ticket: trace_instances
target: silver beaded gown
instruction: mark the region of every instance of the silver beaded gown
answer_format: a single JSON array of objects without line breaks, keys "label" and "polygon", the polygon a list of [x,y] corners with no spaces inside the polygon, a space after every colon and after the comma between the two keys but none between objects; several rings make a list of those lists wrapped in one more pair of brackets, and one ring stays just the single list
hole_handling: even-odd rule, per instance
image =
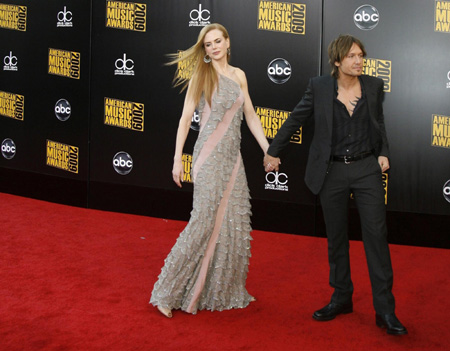
[{"label": "silver beaded gown", "polygon": [[244,167],[240,153],[241,131],[244,97],[238,83],[226,76],[219,76],[219,84],[212,98],[211,108],[203,97],[199,103],[200,131],[193,151],[193,177],[194,181],[193,208],[189,222],[178,238],[167,258],[152,292],[150,303],[156,306],[172,309],[179,309],[194,314],[199,310],[207,309],[212,311],[246,307],[252,298],[245,288],[250,254],[250,217],[251,213],[249,192]]}]

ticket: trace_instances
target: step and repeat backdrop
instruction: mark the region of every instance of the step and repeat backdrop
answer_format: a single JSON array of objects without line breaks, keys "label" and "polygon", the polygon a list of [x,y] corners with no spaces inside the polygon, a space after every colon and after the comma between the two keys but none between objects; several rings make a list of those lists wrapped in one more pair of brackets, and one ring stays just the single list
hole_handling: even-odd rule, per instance
[{"label": "step and repeat backdrop", "polygon": [[[139,1],[52,1],[0,0],[0,139],[1,145],[0,170],[14,170],[85,182],[86,204],[100,202],[98,197],[109,197],[100,191],[91,191],[98,184],[108,184],[116,189],[113,201],[133,201],[119,195],[123,188],[156,189],[192,193],[191,163],[193,147],[199,131],[199,116],[195,112],[184,151],[185,180],[182,190],[177,190],[171,176],[176,131],[185,96],[171,86],[176,66],[166,66],[168,53],[176,53],[193,45],[202,27],[215,22],[223,24],[229,31],[231,43],[231,64],[246,71],[252,103],[270,142],[303,94],[310,77],[329,73],[326,50],[329,42],[341,33],[353,34],[364,42],[368,53],[364,73],[382,78],[385,83],[384,113],[391,150],[391,170],[383,176],[388,210],[440,215],[450,215],[450,1],[421,0],[319,1],[267,1],[259,0],[195,1],[191,0]],[[261,150],[244,123],[242,138],[242,152],[252,198],[269,202],[315,206],[316,199],[305,186],[303,179],[307,156],[314,125],[305,125],[295,133],[283,157],[281,171],[266,174],[263,170]]]},{"label": "step and repeat backdrop", "polygon": [[0,54],[1,58],[0,81],[0,136],[1,148],[0,167],[70,179],[87,180],[89,171],[88,165],[90,86],[90,3],[86,1],[0,1]]},{"label": "step and repeat backdrop", "polygon": [[[167,67],[168,55],[186,49],[195,43],[202,26],[216,22],[223,24],[229,32],[231,43],[231,64],[240,67],[246,72],[251,98],[269,139],[274,137],[305,89],[309,77],[319,74],[320,49],[321,3],[316,1],[301,3],[284,3],[269,1],[150,1],[145,4],[124,2],[93,2],[92,76],[90,181],[133,185],[158,188],[176,189],[171,176],[176,132],[185,96],[171,86],[176,66]],[[293,136],[290,150],[286,154],[284,171],[266,175],[262,166],[263,153],[246,126],[243,127],[242,152],[253,198],[314,204],[314,198],[303,183],[303,166],[306,159],[308,132],[299,131]],[[181,191],[192,192],[191,164],[193,147],[199,131],[198,112],[192,116],[192,125],[184,151],[185,185]],[[181,65],[181,74],[185,74]]]},{"label": "step and repeat backdrop", "polygon": [[[340,2],[324,0],[323,41],[325,45],[333,39],[336,33],[350,33],[360,38],[365,45],[368,54],[365,64],[365,73],[382,78],[385,83],[385,94],[384,113],[391,154],[391,168],[386,176],[388,209],[407,212],[450,214],[449,198],[450,168],[450,1],[425,0],[393,1],[377,1],[363,2],[355,0]],[[325,46],[322,57],[322,71],[325,75],[329,70],[326,64]]]}]

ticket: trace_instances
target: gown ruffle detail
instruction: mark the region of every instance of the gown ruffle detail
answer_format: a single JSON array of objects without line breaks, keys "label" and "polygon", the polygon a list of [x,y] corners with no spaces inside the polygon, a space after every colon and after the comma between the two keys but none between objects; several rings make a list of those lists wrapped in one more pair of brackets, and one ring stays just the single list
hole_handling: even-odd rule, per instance
[{"label": "gown ruffle detail", "polygon": [[[218,87],[213,96],[210,109],[203,97],[199,105],[199,110],[201,129],[193,151],[193,170],[198,166],[194,179],[193,208],[189,222],[178,238],[167,258],[152,292],[150,304],[171,309],[180,309],[194,314],[199,310],[207,309],[213,311],[247,307],[252,297],[245,288],[250,255],[251,228],[250,221],[251,211],[249,191],[243,163],[240,154],[241,130],[244,96],[239,86],[234,80],[220,75]],[[207,269],[201,291],[195,295],[196,285],[200,278],[201,267],[208,247],[212,247],[213,253],[209,262],[205,262]],[[213,234],[215,226],[219,232],[216,240]]]}]

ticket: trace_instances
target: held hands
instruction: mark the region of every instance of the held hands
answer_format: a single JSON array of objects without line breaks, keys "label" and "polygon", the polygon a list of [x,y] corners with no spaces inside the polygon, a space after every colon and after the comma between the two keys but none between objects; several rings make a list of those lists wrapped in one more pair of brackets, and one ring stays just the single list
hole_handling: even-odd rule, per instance
[{"label": "held hands", "polygon": [[177,185],[177,186],[181,188],[182,187],[181,182],[183,181],[184,175],[183,167],[181,159],[179,160],[174,160],[174,162],[172,172],[172,176],[174,181]]},{"label": "held hands", "polygon": [[273,157],[266,153],[264,157],[263,164],[266,172],[277,171],[279,170],[279,166],[281,163],[280,158],[278,157]]}]

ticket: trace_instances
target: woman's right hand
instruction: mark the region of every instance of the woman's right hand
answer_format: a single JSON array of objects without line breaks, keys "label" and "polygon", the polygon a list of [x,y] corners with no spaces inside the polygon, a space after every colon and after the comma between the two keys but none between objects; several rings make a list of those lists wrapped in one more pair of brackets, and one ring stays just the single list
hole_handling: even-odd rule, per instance
[{"label": "woman's right hand", "polygon": [[270,155],[266,153],[263,160],[263,165],[265,169],[266,172],[279,171],[279,166],[281,163],[281,161],[279,157],[273,157]]},{"label": "woman's right hand", "polygon": [[181,188],[182,186],[181,184],[183,180],[184,175],[183,166],[181,159],[179,160],[174,160],[174,162],[172,172],[172,176],[174,181],[177,185],[177,186]]}]

